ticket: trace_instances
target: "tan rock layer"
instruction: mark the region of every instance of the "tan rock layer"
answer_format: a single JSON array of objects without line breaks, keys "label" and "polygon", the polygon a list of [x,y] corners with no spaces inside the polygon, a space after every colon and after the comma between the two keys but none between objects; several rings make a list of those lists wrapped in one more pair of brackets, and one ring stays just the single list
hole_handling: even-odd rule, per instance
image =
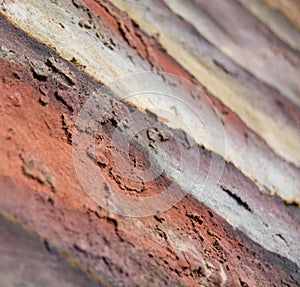
[{"label": "tan rock layer", "polygon": [[297,27],[300,29],[300,23],[299,19],[300,7],[299,2],[296,0],[277,0],[273,1],[267,0],[262,0],[262,1],[268,8],[273,10],[277,10],[284,14],[287,19]]},{"label": "tan rock layer", "polygon": [[[253,130],[263,138],[274,151],[286,160],[299,166],[298,150],[299,136],[299,116],[292,121],[283,118],[288,114],[278,110],[278,102],[284,103],[281,107],[290,105],[290,101],[296,105],[296,115],[299,115],[299,98],[298,94],[299,86],[298,78],[299,70],[299,54],[277,38],[249,12],[244,9],[238,1],[190,1],[186,3],[182,1],[170,1],[140,2],[136,3],[132,1],[112,0],[113,4],[121,10],[125,12],[149,35],[156,38],[159,43],[184,67],[200,82],[234,112]],[[294,141],[289,140],[298,138]]]},{"label": "tan rock layer", "polygon": [[251,1],[243,0],[239,0],[242,4],[245,7],[271,30],[275,34],[293,48],[300,51],[300,33],[298,29],[291,24],[285,16],[274,9],[271,8],[271,5],[268,6],[269,10],[265,8],[262,0],[255,0]]}]

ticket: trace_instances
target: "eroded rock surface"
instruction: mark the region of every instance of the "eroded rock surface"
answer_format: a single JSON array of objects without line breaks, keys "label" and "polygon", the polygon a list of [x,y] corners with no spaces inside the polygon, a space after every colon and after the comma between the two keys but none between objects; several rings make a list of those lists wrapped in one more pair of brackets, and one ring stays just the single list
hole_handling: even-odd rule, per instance
[{"label": "eroded rock surface", "polygon": [[[0,134],[0,211],[7,219],[1,218],[2,236],[10,236],[12,240],[2,242],[0,247],[14,249],[29,244],[27,252],[41,256],[29,262],[45,271],[45,278],[42,271],[25,278],[23,273],[14,281],[9,272],[2,276],[4,284],[47,282],[55,286],[69,283],[76,286],[300,286],[299,245],[300,227],[297,218],[299,195],[298,137],[299,117],[297,102],[293,88],[285,78],[278,82],[274,75],[265,75],[259,67],[245,63],[239,44],[234,59],[220,43],[203,39],[219,35],[209,30],[219,16],[213,4],[196,1],[179,11],[180,1],[157,1],[150,8],[148,2],[138,3],[134,11],[131,2],[115,1],[100,1],[86,0],[45,2],[33,1],[3,1],[0,20],[0,115],[1,119]],[[293,63],[296,77],[299,54],[262,28],[263,24],[249,14],[252,8],[234,1],[224,1],[223,5],[249,21],[249,35],[258,29],[261,41],[275,45],[275,60]],[[195,110],[203,116],[207,115],[207,98],[219,116],[225,134],[217,133],[219,146],[212,143],[191,110]],[[142,207],[133,206],[132,212],[144,210],[146,217],[128,217],[112,213],[114,194],[146,202]],[[147,213],[150,208],[160,210],[162,203],[151,204],[150,198],[158,195],[171,186],[175,203],[163,212]],[[97,101],[90,111],[90,121],[97,124],[97,130],[76,120],[87,102],[94,94]],[[125,94],[137,88],[150,88],[175,94],[178,98],[142,94],[130,98]],[[203,20],[211,23],[207,32],[190,27],[197,24],[190,9],[196,6]],[[25,261],[25,255],[10,252],[12,259],[0,257],[1,272],[16,260]],[[151,69],[151,74],[136,75],[136,80],[114,82],[115,77]],[[169,36],[185,33],[185,40],[166,38],[167,21],[178,27]],[[81,147],[80,142],[94,142],[85,148],[74,161],[74,149]],[[232,43],[254,40],[242,38],[238,32],[232,35]],[[81,177],[91,181],[92,195],[82,183]],[[163,72],[174,73],[182,78],[179,82],[167,77]],[[40,236],[34,237],[19,227],[18,222]],[[212,184],[204,184],[206,176],[212,169]],[[75,162],[84,163],[79,177]],[[202,64],[209,72],[194,73]],[[222,30],[222,24],[232,25],[229,18],[216,27]],[[179,13],[191,13],[188,24],[184,14],[178,17]],[[208,120],[207,128],[212,131],[216,126]],[[264,100],[251,102],[250,94]],[[269,81],[276,81],[282,90],[278,90]],[[194,41],[200,49],[189,50]],[[259,53],[250,52],[253,57],[262,57]],[[293,203],[293,208],[286,208],[286,203]],[[15,237],[27,239],[16,243]],[[194,82],[192,90],[186,80]],[[197,68],[191,62],[197,57]],[[245,105],[246,113],[238,108]],[[273,21],[267,23],[274,30]],[[93,177],[94,172],[102,177]]]}]

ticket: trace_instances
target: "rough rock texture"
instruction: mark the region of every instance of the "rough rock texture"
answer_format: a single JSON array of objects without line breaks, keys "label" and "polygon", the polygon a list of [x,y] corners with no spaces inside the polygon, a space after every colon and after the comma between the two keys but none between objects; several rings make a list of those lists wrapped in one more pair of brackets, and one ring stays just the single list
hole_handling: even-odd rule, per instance
[{"label": "rough rock texture", "polygon": [[[1,248],[7,252],[0,259],[1,286],[151,286],[300,286],[299,213],[300,191],[299,152],[299,97],[298,93],[299,59],[296,18],[287,12],[290,6],[274,2],[273,8],[282,11],[279,18],[259,0],[251,5],[245,1],[143,1],[29,1],[2,1],[0,21],[0,159],[0,208]],[[77,122],[87,102],[97,95],[89,111],[89,121]],[[120,215],[129,211],[124,206],[128,196],[133,203],[130,210],[132,217]],[[148,70],[152,73],[142,73],[114,82],[117,77]],[[242,28],[232,31],[235,21],[242,21]],[[161,200],[152,201],[168,190],[173,191]],[[115,205],[115,197],[124,200],[124,205]],[[181,80],[168,76],[165,72],[180,76]],[[91,123],[98,123],[95,132]]]}]

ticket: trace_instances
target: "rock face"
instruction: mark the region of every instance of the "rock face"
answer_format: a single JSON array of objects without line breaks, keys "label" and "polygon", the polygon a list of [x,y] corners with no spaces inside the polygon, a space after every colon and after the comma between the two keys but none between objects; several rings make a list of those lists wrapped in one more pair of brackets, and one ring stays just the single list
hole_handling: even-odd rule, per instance
[{"label": "rock face", "polygon": [[4,253],[0,260],[0,286],[214,286],[300,286],[300,248],[299,204],[300,200],[299,114],[300,41],[299,22],[296,16],[300,8],[296,1],[227,0],[221,1],[177,1],[159,0],[147,1],[99,0],[15,1],[1,1],[0,30],[0,159],[0,245]]}]

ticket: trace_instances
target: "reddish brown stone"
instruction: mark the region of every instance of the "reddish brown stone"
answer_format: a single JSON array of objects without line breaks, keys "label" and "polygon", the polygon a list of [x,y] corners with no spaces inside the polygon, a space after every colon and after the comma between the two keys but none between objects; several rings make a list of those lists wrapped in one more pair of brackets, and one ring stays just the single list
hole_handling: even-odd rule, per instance
[{"label": "reddish brown stone", "polygon": [[[76,176],[72,160],[72,147],[68,138],[72,131],[72,120],[84,99],[81,95],[96,88],[98,84],[73,66],[66,63],[44,46],[42,53],[53,56],[72,72],[72,81],[67,81],[72,88],[53,70],[47,77],[46,84],[49,91],[49,103],[44,107],[39,101],[41,94],[40,85],[45,84],[45,80],[37,79],[28,67],[2,60],[0,67],[0,78],[1,102],[3,109],[1,116],[1,190],[1,212],[10,215],[44,237],[71,261],[75,260],[79,262],[82,269],[93,275],[94,280],[108,281],[115,286],[265,286],[288,284],[293,287],[299,285],[299,275],[297,266],[285,258],[266,250],[235,229],[210,209],[189,196],[164,213],[151,217],[135,219],[111,214],[94,203],[81,188]],[[135,192],[141,189],[138,183],[126,183],[122,177],[110,171],[114,165],[107,149],[108,157],[103,150],[97,159],[104,174],[119,192]],[[275,206],[284,214],[284,210],[270,198],[259,193],[256,187],[252,184],[232,165],[227,164],[224,176],[224,181],[231,184],[242,184],[246,192],[254,192],[260,200],[270,201],[270,207]],[[47,170],[55,180],[55,195],[45,180],[24,173],[23,162],[19,155],[25,153],[34,156]],[[47,62],[46,57],[37,53],[32,43],[41,49],[41,45],[22,35],[26,41],[22,49],[30,49],[31,60],[43,60]],[[148,184],[147,189],[150,195],[157,191],[157,186],[168,185],[167,177],[162,177]],[[108,119],[100,132],[101,138],[110,137],[110,129],[114,129],[114,121]],[[133,158],[142,165],[147,165],[147,157],[137,149],[133,148]],[[17,32],[6,22],[8,41],[18,41]],[[13,93],[19,94],[22,105],[15,105],[9,96]],[[108,91],[107,96],[122,105],[126,105],[118,100]],[[146,116],[140,112],[140,121],[148,120]],[[209,153],[201,149],[205,159]],[[63,87],[64,93],[56,94]]]}]

